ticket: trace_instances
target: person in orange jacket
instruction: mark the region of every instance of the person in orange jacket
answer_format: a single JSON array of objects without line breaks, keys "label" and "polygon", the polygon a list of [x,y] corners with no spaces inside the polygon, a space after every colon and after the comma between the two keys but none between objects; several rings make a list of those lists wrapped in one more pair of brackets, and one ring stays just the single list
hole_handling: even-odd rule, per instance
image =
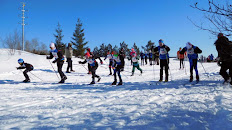
[{"label": "person in orange jacket", "polygon": [[[184,64],[183,63],[184,59],[186,56],[186,51],[184,54],[180,54],[180,52],[182,49],[183,48],[179,48],[179,51],[177,53],[177,57],[180,61],[180,69],[183,68],[184,68]],[[182,64],[182,68],[181,66]]]}]

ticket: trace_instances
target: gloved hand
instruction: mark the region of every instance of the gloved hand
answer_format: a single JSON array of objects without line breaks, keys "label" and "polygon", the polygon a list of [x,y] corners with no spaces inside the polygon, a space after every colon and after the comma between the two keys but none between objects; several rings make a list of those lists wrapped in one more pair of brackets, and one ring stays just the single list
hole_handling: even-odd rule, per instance
[{"label": "gloved hand", "polygon": [[222,64],[222,63],[219,59],[217,62],[218,67],[219,66],[223,65]]},{"label": "gloved hand", "polygon": [[16,67],[17,70],[20,68]]},{"label": "gloved hand", "polygon": [[46,55],[46,59],[49,59],[48,55],[47,57]]},{"label": "gloved hand", "polygon": [[102,60],[100,63],[103,64]]},{"label": "gloved hand", "polygon": [[52,63],[56,63],[55,59]]},{"label": "gloved hand", "polygon": [[120,70],[121,72],[124,71],[124,67],[123,66]]}]

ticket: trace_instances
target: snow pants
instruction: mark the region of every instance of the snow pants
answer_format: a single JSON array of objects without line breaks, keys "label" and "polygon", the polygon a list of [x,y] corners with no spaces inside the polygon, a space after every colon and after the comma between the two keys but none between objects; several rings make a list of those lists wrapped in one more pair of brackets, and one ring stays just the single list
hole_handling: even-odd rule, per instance
[{"label": "snow pants", "polygon": [[183,63],[184,59],[180,59],[180,67],[181,69],[181,64],[184,69],[184,64]]},{"label": "snow pants", "polygon": [[64,61],[58,61],[57,64],[58,72],[62,80],[64,78],[65,76],[65,75],[62,70],[62,67],[64,63]]},{"label": "snow pants", "polygon": [[71,58],[67,58],[68,65],[67,68],[67,73],[69,70],[69,68],[71,72],[73,70],[72,66],[72,62]]},{"label": "snow pants", "polygon": [[96,71],[98,67],[98,64],[95,64],[95,66],[90,66],[90,70],[92,75],[92,81],[96,82],[95,81],[95,77],[100,78],[98,77],[100,76],[96,75]]},{"label": "snow pants", "polygon": [[168,80],[168,70],[169,68],[168,63],[168,59],[160,59],[160,80],[163,80],[163,68],[165,68],[165,80]]},{"label": "snow pants", "polygon": [[30,79],[27,73],[33,70],[33,68],[29,69],[26,69],[23,73],[26,80],[30,80]]},{"label": "snow pants", "polygon": [[114,70],[114,81],[117,82],[117,80],[116,73],[117,73],[119,78],[119,82],[123,82],[122,81],[121,77],[120,72],[122,68],[122,66],[117,66]]},{"label": "snow pants", "polygon": [[190,65],[190,76],[193,76],[193,67],[195,70],[196,76],[198,76],[197,62],[197,59],[189,59]]},{"label": "snow pants", "polygon": [[[223,61],[221,65],[220,74],[224,79],[226,82],[229,78],[230,76],[232,79],[232,61],[228,62],[227,61]],[[229,70],[229,74],[228,75],[227,70]]]}]

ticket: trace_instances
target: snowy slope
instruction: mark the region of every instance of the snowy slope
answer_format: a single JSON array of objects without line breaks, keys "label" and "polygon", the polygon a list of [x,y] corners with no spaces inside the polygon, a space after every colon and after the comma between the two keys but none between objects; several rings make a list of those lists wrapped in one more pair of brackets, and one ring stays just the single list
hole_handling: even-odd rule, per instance
[{"label": "snowy slope", "polygon": [[[100,65],[97,72],[102,78],[100,82],[94,85],[87,85],[91,80],[91,75],[88,75],[86,69],[87,65],[82,66],[77,63],[81,59],[73,58],[73,65],[75,72],[70,74],[66,74],[68,78],[65,84],[56,84],[59,80],[53,70],[49,62],[45,57],[24,52],[19,56],[17,52],[14,56],[9,56],[6,49],[0,49],[0,56],[1,60],[0,75],[0,129],[55,129],[59,128],[78,129],[169,129],[228,129],[232,129],[232,88],[228,85],[222,85],[222,79],[218,72],[220,68],[214,63],[203,63],[207,73],[205,73],[200,63],[198,65],[201,82],[195,85],[188,83],[189,75],[189,63],[185,61],[187,72],[187,76],[184,70],[179,70],[179,63],[176,59],[171,59],[170,67],[171,73],[170,77],[171,81],[167,83],[161,83],[156,85],[156,82],[159,78],[159,66],[140,66],[144,71],[143,76],[139,76],[139,71],[135,70],[135,76],[131,77],[131,71],[132,67],[126,59],[125,72],[121,73],[125,85],[119,86],[113,86],[109,85],[113,82],[113,76],[108,76],[109,71],[107,65],[108,60],[104,61],[104,65]],[[22,58],[27,62],[33,64],[35,68],[30,75],[32,83],[21,83],[24,78],[21,71],[14,68],[18,66],[17,59]],[[67,64],[66,62],[62,70],[66,70]],[[56,70],[56,64],[53,65]]]}]

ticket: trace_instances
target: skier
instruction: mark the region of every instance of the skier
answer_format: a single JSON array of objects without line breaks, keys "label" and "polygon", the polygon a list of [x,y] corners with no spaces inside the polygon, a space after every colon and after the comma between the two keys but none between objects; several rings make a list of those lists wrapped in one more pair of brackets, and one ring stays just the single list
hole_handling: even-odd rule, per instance
[{"label": "skier", "polygon": [[193,68],[195,69],[196,77],[196,81],[199,82],[199,76],[197,67],[198,55],[198,54],[202,53],[202,49],[201,51],[197,46],[192,45],[190,42],[187,42],[186,44],[186,48],[185,46],[181,51],[180,54],[184,54],[187,50],[188,59],[189,57],[190,67],[190,80],[188,81],[192,82],[193,80]]},{"label": "skier", "polygon": [[121,50],[119,53],[119,55],[117,51],[118,50],[114,50],[113,60],[114,60],[113,64],[114,76],[114,80],[112,84],[112,85],[116,85],[117,84],[117,80],[116,73],[117,73],[119,78],[119,82],[118,85],[122,85],[123,84],[122,79],[120,73],[120,72],[124,70],[124,63],[125,65],[124,59],[124,55]]},{"label": "skier", "polygon": [[47,59],[53,59],[51,58],[55,57],[55,60],[51,63],[57,63],[58,72],[61,78],[61,81],[58,83],[64,83],[67,78],[66,76],[62,71],[62,67],[64,63],[64,57],[60,50],[57,50],[54,43],[51,43],[50,46],[51,51],[50,52],[50,56],[47,56]]},{"label": "skier", "polygon": [[141,65],[144,65],[144,60],[145,56],[143,52],[141,51],[140,55],[141,59]]},{"label": "skier", "polygon": [[[72,67],[72,59],[71,59],[73,55],[73,52],[72,43],[69,43],[67,47],[66,49],[65,47],[65,55],[67,59],[68,64],[66,73],[75,72]],[[70,72],[69,70],[70,68]]]},{"label": "skier", "polygon": [[145,63],[147,66],[147,59],[148,55],[146,50],[144,55],[145,57]]},{"label": "skier", "polygon": [[[226,37],[222,35],[224,34],[220,33],[218,34],[218,38],[214,44],[216,47],[216,49],[218,53],[219,60],[218,61],[218,65],[221,66],[220,73],[220,74],[224,79],[224,83],[229,82],[229,78],[230,80],[232,77],[232,42]],[[229,74],[228,75],[227,70],[229,70]],[[231,86],[232,85],[232,81],[230,81]]]},{"label": "skier", "polygon": [[[184,54],[180,54],[180,53],[182,49],[180,46],[178,53],[177,51],[177,57],[180,61],[180,69],[183,68],[184,68],[184,63],[183,62],[186,55],[186,51]],[[182,64],[182,68],[181,66]]]},{"label": "skier", "polygon": [[168,67],[169,61],[169,56],[168,51],[169,53],[170,49],[167,45],[165,45],[162,39],[160,39],[159,42],[159,46],[155,48],[154,47],[154,52],[158,51],[159,52],[160,66],[160,78],[159,82],[162,82],[163,80],[163,69],[165,66],[165,82],[168,82],[168,73],[169,65]]},{"label": "skier", "polygon": [[130,54],[130,56],[133,58],[131,59],[133,63],[132,75],[131,76],[135,75],[134,74],[135,69],[136,67],[139,71],[140,69],[140,71],[142,75],[142,70],[139,65],[137,55],[133,48],[132,47]]},{"label": "skier", "polygon": [[108,75],[112,75],[112,71],[111,70],[113,62],[113,51],[111,54],[110,51],[109,52],[108,50],[107,55],[104,60],[106,60],[108,57],[109,61],[109,68],[110,74]]},{"label": "skier", "polygon": [[152,65],[152,59],[153,55],[151,50],[149,50],[149,55],[148,53],[149,61],[150,65]]},{"label": "skier", "polygon": [[83,62],[79,61],[79,64],[84,64],[88,62],[88,65],[91,67],[89,68],[92,75],[92,82],[89,84],[95,84],[95,77],[99,79],[98,80],[97,82],[99,82],[101,78],[100,76],[96,75],[96,71],[98,67],[98,61],[97,63],[96,59],[99,59],[101,63],[103,63],[100,57],[98,57],[91,55],[88,51],[85,55],[85,59],[86,58]]},{"label": "skier", "polygon": [[23,82],[25,83],[30,82],[30,79],[28,75],[26,74],[29,72],[33,70],[33,66],[32,65],[28,63],[24,63],[24,60],[20,58],[19,60],[18,58],[18,62],[20,65],[20,67],[15,67],[18,69],[16,70],[21,69],[25,69],[25,71],[23,73],[25,77],[25,80]]}]

